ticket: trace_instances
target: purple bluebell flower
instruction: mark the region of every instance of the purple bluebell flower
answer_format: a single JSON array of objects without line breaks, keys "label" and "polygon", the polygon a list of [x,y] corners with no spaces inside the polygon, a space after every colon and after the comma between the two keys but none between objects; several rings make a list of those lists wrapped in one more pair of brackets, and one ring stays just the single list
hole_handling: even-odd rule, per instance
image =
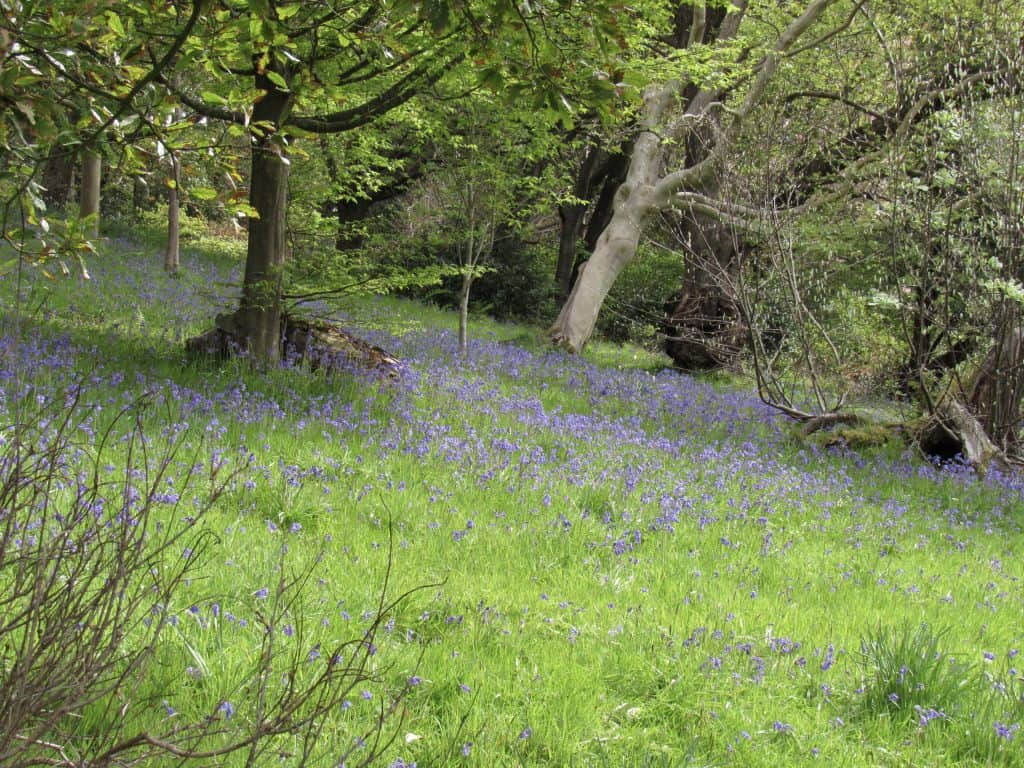
[{"label": "purple bluebell flower", "polygon": [[993,725],[996,735],[998,738],[1009,741],[1013,739],[1015,734],[1020,728],[1020,723],[1015,723],[1011,725],[998,721],[996,721]]}]

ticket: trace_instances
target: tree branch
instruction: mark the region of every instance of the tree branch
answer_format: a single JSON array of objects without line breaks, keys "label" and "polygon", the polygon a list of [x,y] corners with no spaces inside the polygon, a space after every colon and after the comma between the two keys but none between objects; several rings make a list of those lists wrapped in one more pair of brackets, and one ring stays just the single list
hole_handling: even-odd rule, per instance
[{"label": "tree branch", "polygon": [[850,14],[844,22],[814,41],[787,53],[785,57],[794,57],[806,51],[815,49],[822,44],[849,28],[857,14],[858,14],[866,3],[866,0],[860,0],[855,5]]},{"label": "tree branch", "polygon": [[836,101],[852,108],[877,120],[886,120],[884,115],[839,94],[825,91],[811,90],[799,91],[788,94],[784,101],[788,104],[799,99],[815,99]]},{"label": "tree branch", "polygon": [[118,99],[120,106],[108,119],[93,132],[93,139],[101,134],[129,108],[137,95],[149,84],[158,81],[169,68],[182,47],[191,35],[202,14],[203,0],[192,0],[192,7],[190,15],[184,26],[174,37],[170,46],[163,55],[140,80],[136,82],[127,95]]},{"label": "tree branch", "polygon": [[676,192],[686,189],[695,189],[709,180],[717,170],[720,162],[741,130],[745,120],[761,100],[768,85],[776,72],[779,61],[793,45],[820,17],[836,0],[812,0],[801,15],[792,21],[779,36],[771,52],[767,54],[756,69],[757,73],[743,102],[733,113],[733,118],[706,158],[697,164],[666,175],[655,187],[655,199],[667,204]]},{"label": "tree branch", "polygon": [[339,133],[370,123],[383,114],[418,95],[423,84],[438,77],[461,62],[464,57],[460,54],[437,68],[432,67],[430,63],[422,65],[376,96],[356,107],[320,116],[295,117],[289,120],[290,124],[312,133]]},{"label": "tree branch", "polygon": [[193,96],[184,90],[178,87],[161,75],[160,82],[185,105],[203,117],[233,123],[244,126],[248,122],[246,113],[211,104]]}]

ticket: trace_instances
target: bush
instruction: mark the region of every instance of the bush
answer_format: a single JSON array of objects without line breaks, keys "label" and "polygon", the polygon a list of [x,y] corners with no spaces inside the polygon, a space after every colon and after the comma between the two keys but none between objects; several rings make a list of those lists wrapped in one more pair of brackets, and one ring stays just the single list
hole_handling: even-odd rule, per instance
[{"label": "bush", "polygon": [[615,342],[631,342],[651,348],[656,346],[659,327],[665,316],[665,303],[682,283],[684,270],[681,255],[659,248],[642,247],[635,258],[628,264],[615,283],[605,303],[597,324],[597,333]]},{"label": "bush", "polygon": [[496,319],[540,323],[550,322],[557,309],[554,305],[554,268],[544,247],[526,245],[517,239],[511,238],[498,244],[490,264],[495,270],[482,276],[475,282],[472,290],[471,303]]},{"label": "bush", "polygon": [[[23,413],[34,407],[34,414],[0,431],[0,765],[11,768],[33,765],[106,766],[220,763],[229,753],[245,751],[247,765],[277,764],[282,738],[302,766],[310,761],[320,733],[356,686],[379,678],[368,670],[381,618],[395,606],[382,600],[368,630],[334,648],[323,648],[323,663],[316,665],[277,644],[274,627],[312,577],[315,565],[290,571],[282,548],[279,583],[269,593],[251,668],[231,699],[212,699],[204,716],[191,719],[170,709],[157,724],[138,714],[161,699],[160,658],[176,640],[165,640],[178,590],[199,566],[211,541],[200,522],[232,485],[237,473],[216,450],[207,461],[185,456],[186,476],[169,485],[170,470],[185,447],[185,432],[171,430],[159,450],[143,431],[144,401],[127,406],[94,441],[77,445],[74,437],[91,431],[90,415],[76,386],[59,402],[38,407],[31,391],[14,406]],[[404,694],[400,694],[369,723],[358,764],[373,761],[390,742],[380,734]],[[128,425],[127,434],[114,434],[119,425]],[[232,720],[236,708],[245,714]]]}]

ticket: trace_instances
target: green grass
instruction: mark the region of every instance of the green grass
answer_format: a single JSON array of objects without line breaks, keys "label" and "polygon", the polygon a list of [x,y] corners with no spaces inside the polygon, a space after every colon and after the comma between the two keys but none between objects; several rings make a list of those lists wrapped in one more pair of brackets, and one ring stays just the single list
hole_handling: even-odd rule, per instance
[{"label": "green grass", "polygon": [[[229,300],[229,261],[188,258],[178,279],[165,277],[153,249],[117,240],[98,257],[92,283],[40,281],[31,289],[37,311],[22,342],[27,361],[4,381],[33,382],[44,400],[81,374],[98,432],[118,405],[148,390],[155,403],[144,418],[157,455],[165,429],[182,428],[202,463],[218,448],[240,473],[236,485],[200,525],[212,537],[190,580],[166,611],[175,617],[137,689],[123,692],[117,711],[131,730],[202,718],[230,700],[236,710],[227,725],[241,728],[255,716],[253,677],[266,623],[280,631],[283,650],[299,659],[362,635],[390,567],[389,597],[410,593],[385,618],[374,661],[379,682],[354,689],[350,706],[325,723],[313,765],[332,765],[373,718],[374,704],[403,691],[407,695],[389,726],[398,736],[381,764],[550,766],[1015,765],[1024,760],[1020,733],[998,730],[1024,721],[1021,693],[1021,498],[1020,491],[944,474],[889,447],[859,456],[793,440],[787,427],[735,388],[659,373],[663,359],[626,347],[594,345],[581,360],[547,349],[538,330],[474,320],[472,355],[463,362],[454,346],[455,316],[399,299],[353,298],[343,310],[353,328],[407,360],[410,372],[397,385],[281,369],[257,377],[239,363],[192,361],[183,356],[180,340],[203,329]],[[82,714],[79,739],[111,727],[109,705]],[[288,765],[299,747],[282,736],[265,764]],[[277,590],[282,575],[309,573],[299,586]],[[70,342],[47,358],[44,341],[62,336]],[[120,461],[116,439],[100,461]],[[943,712],[923,723],[917,707]],[[169,505],[168,520],[185,512]],[[1,289],[9,307],[10,279]]]}]

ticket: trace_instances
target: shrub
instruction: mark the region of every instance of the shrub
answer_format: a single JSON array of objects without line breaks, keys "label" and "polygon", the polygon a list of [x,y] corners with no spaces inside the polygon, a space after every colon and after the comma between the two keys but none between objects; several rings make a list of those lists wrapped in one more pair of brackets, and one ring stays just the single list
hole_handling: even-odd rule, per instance
[{"label": "shrub", "polygon": [[[88,432],[90,415],[76,386],[59,402],[28,410],[35,397],[22,397],[16,411],[32,414],[0,431],[0,765],[11,768],[33,765],[100,766],[197,762],[206,766],[234,752],[245,752],[247,766],[277,761],[282,736],[301,766],[312,760],[319,734],[356,686],[380,679],[368,669],[381,619],[395,606],[382,599],[368,629],[333,648],[324,648],[320,665],[281,646],[274,628],[312,576],[315,565],[289,570],[282,547],[279,582],[269,593],[251,668],[230,699],[212,699],[204,717],[176,716],[166,701],[167,717],[156,723],[137,713],[160,700],[158,656],[167,651],[176,595],[201,562],[211,538],[200,523],[234,481],[237,471],[215,450],[205,462],[197,454],[185,457],[186,475],[169,486],[169,473],[186,447],[185,432],[171,430],[158,447],[143,432],[144,401],[128,405],[93,442],[76,444],[75,436]],[[362,735],[359,765],[373,761],[388,744],[382,728],[404,694],[400,694],[372,718]],[[127,434],[116,434],[117,425],[128,425]],[[232,720],[236,707],[246,715]]]},{"label": "shrub", "polygon": [[610,340],[618,342],[631,342],[650,347],[655,347],[659,327],[665,317],[665,303],[681,284],[683,277],[682,256],[663,249],[643,248],[637,257],[629,263],[615,283],[605,303],[597,324],[597,332]]}]

